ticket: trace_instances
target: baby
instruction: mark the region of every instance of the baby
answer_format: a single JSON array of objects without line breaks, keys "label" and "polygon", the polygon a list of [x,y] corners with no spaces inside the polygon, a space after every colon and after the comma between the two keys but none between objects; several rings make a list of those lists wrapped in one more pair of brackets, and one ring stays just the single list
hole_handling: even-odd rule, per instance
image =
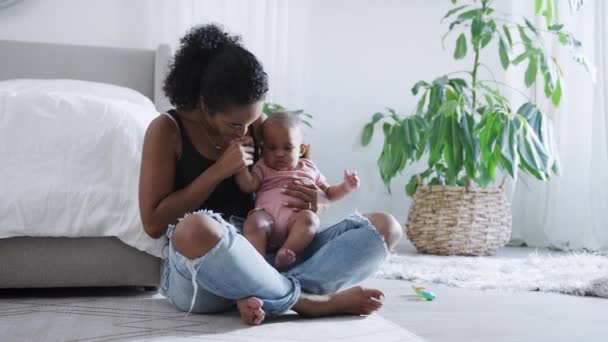
[{"label": "baby", "polygon": [[308,205],[308,209],[296,210],[285,205],[288,201],[292,202],[297,200],[283,193],[284,186],[298,180],[304,183],[311,182],[317,185],[331,201],[338,200],[359,187],[359,179],[356,173],[345,170],[343,183],[333,186],[329,186],[317,168],[309,159],[303,158],[308,146],[303,143],[304,137],[300,119],[296,115],[287,113],[275,113],[266,119],[262,127],[262,158],[253,167],[251,171],[247,168],[236,175],[236,181],[243,192],[256,192],[255,208],[248,215],[243,228],[243,234],[264,257],[267,248],[273,251],[277,251],[274,264],[277,269],[282,269],[295,262],[297,255],[311,242],[319,227],[319,218],[311,209],[310,203],[299,203],[304,205]]}]

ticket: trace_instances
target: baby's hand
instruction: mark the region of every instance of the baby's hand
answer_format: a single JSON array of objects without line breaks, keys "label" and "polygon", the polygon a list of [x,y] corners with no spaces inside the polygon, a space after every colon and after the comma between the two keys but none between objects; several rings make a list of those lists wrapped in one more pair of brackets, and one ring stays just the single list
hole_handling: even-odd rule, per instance
[{"label": "baby's hand", "polygon": [[360,181],[356,171],[351,172],[347,168],[344,172],[344,185],[347,191],[353,191],[357,189],[360,185]]}]

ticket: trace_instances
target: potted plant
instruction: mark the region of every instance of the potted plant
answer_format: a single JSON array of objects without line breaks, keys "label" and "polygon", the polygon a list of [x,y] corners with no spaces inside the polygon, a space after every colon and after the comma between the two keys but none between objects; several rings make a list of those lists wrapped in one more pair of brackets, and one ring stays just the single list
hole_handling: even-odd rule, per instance
[{"label": "potted plant", "polygon": [[511,230],[511,211],[501,186],[493,186],[500,173],[515,178],[520,170],[540,180],[547,180],[558,171],[555,152],[548,140],[546,117],[537,105],[528,98],[516,110],[504,94],[501,87],[508,86],[497,81],[480,79],[481,53],[495,40],[501,65],[505,70],[514,64],[527,63],[524,79],[525,86],[530,87],[540,80],[544,83],[544,94],[557,107],[563,95],[562,74],[556,59],[548,55],[543,41],[548,35],[574,51],[574,60],[590,69],[585,59],[579,52],[581,43],[557,21],[557,0],[535,0],[535,13],[545,16],[546,28],[539,28],[526,18],[519,20],[495,10],[492,0],[473,0],[463,6],[452,0],[454,6],[442,19],[451,21],[444,39],[452,33],[458,33],[453,58],[461,59],[471,52],[473,59],[472,71],[464,73],[464,77],[455,77],[456,73],[441,76],[430,82],[419,81],[412,88],[413,95],[420,97],[411,116],[401,116],[391,109],[373,114],[371,121],[364,126],[361,139],[363,146],[370,143],[376,125],[381,123],[385,141],[377,164],[383,181],[390,191],[391,180],[404,170],[407,165],[424,159],[428,162],[426,170],[413,176],[405,187],[408,195],[416,195],[406,223],[408,236],[419,251],[438,254],[459,254],[474,255],[491,254],[508,242]]}]

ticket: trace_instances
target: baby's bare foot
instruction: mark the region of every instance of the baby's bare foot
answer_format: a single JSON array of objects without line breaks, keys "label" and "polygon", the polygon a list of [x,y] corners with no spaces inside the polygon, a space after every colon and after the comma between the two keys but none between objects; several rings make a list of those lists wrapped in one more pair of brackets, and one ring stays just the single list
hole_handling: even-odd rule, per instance
[{"label": "baby's bare foot", "polygon": [[291,250],[286,248],[282,248],[277,252],[274,263],[277,269],[281,269],[286,267],[292,264],[296,260],[296,256],[294,252]]},{"label": "baby's bare foot", "polygon": [[265,313],[262,308],[263,301],[258,298],[254,297],[247,297],[249,298],[244,298],[237,301],[237,307],[240,313],[242,319],[246,324],[253,325],[258,325],[263,321],[265,317]]}]

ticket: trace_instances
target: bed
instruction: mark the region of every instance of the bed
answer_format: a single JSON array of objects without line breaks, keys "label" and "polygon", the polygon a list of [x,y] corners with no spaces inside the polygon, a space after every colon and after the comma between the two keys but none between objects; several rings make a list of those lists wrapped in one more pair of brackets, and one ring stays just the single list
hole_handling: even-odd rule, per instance
[{"label": "bed", "polygon": [[[158,287],[161,269],[161,258],[129,245],[114,236],[35,236],[25,235],[0,238],[0,288],[94,287],[121,286],[140,286],[150,289]],[[162,95],[160,86],[170,53],[168,46],[159,46],[158,50],[128,49],[67,45],[0,40],[0,81],[16,79],[66,79],[99,82],[134,89],[151,100],[157,108],[166,109],[167,101]],[[2,184],[7,185],[10,179],[0,180],[0,193],[4,193]],[[10,216],[10,212],[0,213],[0,218]]]}]

